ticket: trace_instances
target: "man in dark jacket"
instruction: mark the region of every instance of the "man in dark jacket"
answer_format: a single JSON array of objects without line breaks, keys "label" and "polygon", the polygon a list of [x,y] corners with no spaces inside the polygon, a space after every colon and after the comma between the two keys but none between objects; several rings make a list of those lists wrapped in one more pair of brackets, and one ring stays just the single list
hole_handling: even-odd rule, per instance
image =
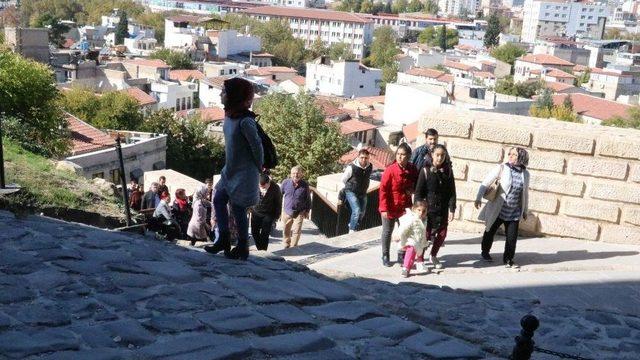
[{"label": "man in dark jacket", "polygon": [[412,156],[410,162],[414,164],[419,171],[423,166],[431,167],[432,163],[432,157],[431,153],[434,148],[438,143],[438,133],[436,129],[430,128],[424,133],[426,141],[425,144],[418,147],[412,152]]},{"label": "man in dark jacket", "polygon": [[252,208],[251,217],[251,232],[257,249],[266,251],[268,246],[270,233],[274,223],[280,216],[282,209],[282,194],[280,188],[277,183],[273,181],[265,174],[261,174],[259,179],[260,195],[260,200],[258,204]]},{"label": "man in dark jacket", "polygon": [[158,192],[158,184],[157,182],[153,182],[149,191],[146,192],[142,200],[141,209],[148,209],[157,207],[160,201],[160,195]]},{"label": "man in dark jacket", "polygon": [[369,160],[370,155],[369,151],[365,149],[360,149],[358,156],[353,162],[346,167],[342,177],[342,181],[345,185],[344,190],[345,194],[345,198],[348,203],[351,210],[351,214],[348,227],[350,233],[355,232],[364,215],[367,204],[367,192],[370,181],[370,177],[372,170],[372,166]]},{"label": "man in dark jacket", "polygon": [[284,196],[284,210],[282,216],[284,225],[283,236],[285,244],[285,248],[294,247],[298,245],[299,240],[304,219],[309,217],[309,213],[311,208],[310,191],[309,185],[303,178],[302,166],[295,166],[291,169],[290,178],[284,180],[282,184],[282,192]]}]

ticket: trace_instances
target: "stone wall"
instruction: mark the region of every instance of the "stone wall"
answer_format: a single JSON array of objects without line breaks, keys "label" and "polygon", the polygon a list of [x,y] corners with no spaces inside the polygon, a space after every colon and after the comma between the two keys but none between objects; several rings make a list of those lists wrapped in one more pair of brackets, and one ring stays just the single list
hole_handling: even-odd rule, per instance
[{"label": "stone wall", "polygon": [[[420,122],[420,131],[433,127],[439,131],[441,142],[447,146],[453,161],[458,200],[457,221],[451,224],[452,229],[476,232],[482,232],[485,226],[477,220],[478,211],[472,205],[481,182],[488,172],[497,164],[505,161],[509,148],[515,145],[527,148],[530,153],[530,189],[529,216],[526,222],[521,223],[521,231],[529,234],[577,238],[598,241],[640,244],[640,131],[591,125],[570,123],[544,119],[455,109],[451,107],[443,107],[425,115]],[[424,141],[424,137],[419,135],[418,144]]]}]

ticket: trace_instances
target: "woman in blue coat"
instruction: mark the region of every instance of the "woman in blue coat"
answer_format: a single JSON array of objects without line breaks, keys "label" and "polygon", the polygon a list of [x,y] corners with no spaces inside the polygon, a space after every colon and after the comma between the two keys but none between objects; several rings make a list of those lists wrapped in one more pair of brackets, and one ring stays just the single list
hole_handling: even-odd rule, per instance
[{"label": "woman in blue coat", "polygon": [[[233,78],[225,81],[221,95],[221,99],[224,106],[225,116],[223,127],[225,142],[225,165],[222,170],[220,181],[216,184],[213,204],[219,232],[219,238],[215,244],[205,247],[206,251],[212,253],[224,251],[226,257],[244,260],[248,258],[248,228],[247,209],[259,203],[259,176],[263,163],[263,152],[262,143],[257,131],[255,116],[250,110],[254,95],[253,85],[247,80],[240,78]],[[229,217],[228,204],[237,223],[238,233],[238,242],[234,250],[230,249]]]}]

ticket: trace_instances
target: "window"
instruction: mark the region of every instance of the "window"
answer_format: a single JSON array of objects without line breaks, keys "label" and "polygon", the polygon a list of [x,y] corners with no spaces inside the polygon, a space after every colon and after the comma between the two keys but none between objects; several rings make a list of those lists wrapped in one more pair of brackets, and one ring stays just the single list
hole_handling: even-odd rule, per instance
[{"label": "window", "polygon": [[178,99],[180,98],[176,99],[176,102],[175,111],[180,111],[180,99]]},{"label": "window", "polygon": [[593,19],[593,16],[588,16],[588,19]]},{"label": "window", "polygon": [[120,169],[114,169],[109,171],[110,175],[111,182],[115,184],[119,184],[120,182]]},{"label": "window", "polygon": [[186,98],[182,98],[182,110],[185,110],[186,108]]},{"label": "window", "polygon": [[359,86],[360,90],[361,89],[365,87],[362,85]]},{"label": "window", "polygon": [[187,109],[191,109],[192,105],[191,107],[191,99],[189,96],[187,99]]},{"label": "window", "polygon": [[92,174],[92,179],[98,178],[102,178],[103,180],[104,176],[104,172],[100,172]]}]

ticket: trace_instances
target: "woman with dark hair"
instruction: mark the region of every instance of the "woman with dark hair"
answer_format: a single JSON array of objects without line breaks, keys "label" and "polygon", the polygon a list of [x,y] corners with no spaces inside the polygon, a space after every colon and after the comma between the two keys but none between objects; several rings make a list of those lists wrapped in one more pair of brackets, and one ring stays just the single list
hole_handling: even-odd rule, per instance
[{"label": "woman with dark hair", "polygon": [[[253,84],[242,78],[233,78],[225,81],[221,95],[221,100],[224,105],[225,117],[223,128],[225,143],[225,165],[222,170],[220,179],[215,187],[216,191],[214,196],[213,203],[219,234],[219,238],[215,244],[205,247],[206,251],[212,253],[224,251],[226,257],[244,260],[248,258],[248,228],[247,209],[259,203],[259,177],[263,162],[263,152],[262,143],[257,131],[255,114],[249,110],[253,102],[254,93]],[[238,240],[237,245],[232,251],[230,241],[228,203],[236,221],[238,230]]]},{"label": "woman with dark hair", "polygon": [[392,231],[399,218],[405,213],[405,209],[413,207],[411,197],[415,188],[417,176],[417,170],[413,164],[408,161],[411,156],[411,149],[408,144],[403,143],[398,146],[395,155],[395,162],[390,165],[384,170],[380,184],[379,195],[379,210],[382,222],[382,233],[381,237],[382,249],[382,259],[383,265],[388,267],[392,266],[389,259],[389,251]]},{"label": "woman with dark hair", "polygon": [[172,207],[172,214],[175,219],[179,225],[182,239],[187,239],[187,228],[191,215],[191,211],[188,198],[186,195],[185,189],[180,188],[175,191],[175,198]]},{"label": "woman with dark hair", "polygon": [[514,260],[520,218],[526,220],[528,208],[529,173],[526,168],[529,158],[527,151],[519,147],[514,147],[509,150],[507,163],[499,165],[489,173],[482,183],[476,196],[475,207],[480,208],[482,198],[493,183],[498,180],[497,192],[495,198],[487,203],[479,215],[479,219],[485,221],[485,230],[482,241],[482,259],[486,261],[493,261],[489,253],[497,230],[504,223],[506,238],[503,262],[507,268],[518,268]]},{"label": "woman with dark hair", "polygon": [[441,269],[442,265],[437,257],[439,250],[443,245],[446,237],[449,223],[453,221],[456,208],[456,193],[455,182],[450,162],[447,162],[448,154],[446,147],[440,144],[436,144],[432,149],[430,154],[431,160],[420,170],[415,192],[415,200],[425,200],[428,204],[427,226],[426,229],[428,239],[432,245],[430,255],[430,259],[435,269]]}]

